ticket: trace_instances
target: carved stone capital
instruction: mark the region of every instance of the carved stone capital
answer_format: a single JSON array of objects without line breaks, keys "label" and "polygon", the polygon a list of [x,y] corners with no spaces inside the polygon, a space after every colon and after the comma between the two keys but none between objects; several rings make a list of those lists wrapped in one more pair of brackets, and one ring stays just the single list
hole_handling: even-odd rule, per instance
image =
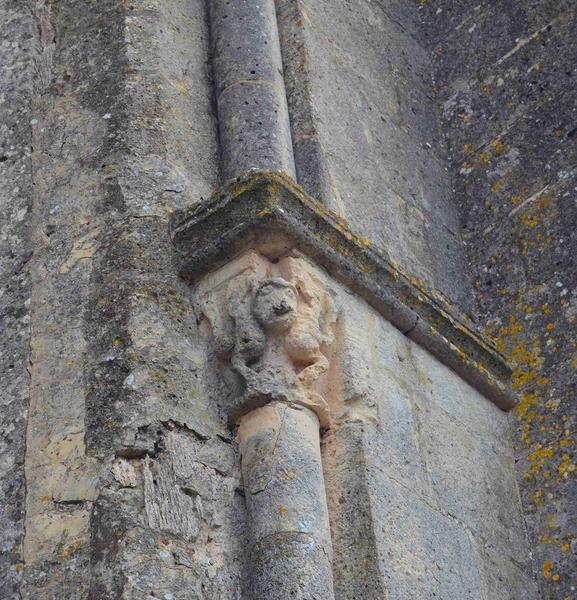
[{"label": "carved stone capital", "polygon": [[199,285],[198,309],[210,325],[216,365],[230,392],[230,400],[227,409],[229,424],[236,424],[241,417],[254,409],[272,402],[280,402],[308,407],[317,415],[322,427],[328,427],[330,420],[330,411],[322,392],[322,380],[329,367],[328,351],[333,341],[336,313],[332,297],[305,259],[288,256],[274,263],[252,251],[230,263],[224,268],[210,275]]}]

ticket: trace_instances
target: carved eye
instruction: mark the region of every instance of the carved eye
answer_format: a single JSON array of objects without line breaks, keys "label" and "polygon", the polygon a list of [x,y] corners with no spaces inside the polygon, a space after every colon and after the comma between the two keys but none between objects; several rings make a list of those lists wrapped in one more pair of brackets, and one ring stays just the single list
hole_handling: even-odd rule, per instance
[{"label": "carved eye", "polygon": [[259,293],[261,295],[266,295],[270,294],[273,290],[275,288],[271,287],[273,286],[267,285],[260,288]]}]

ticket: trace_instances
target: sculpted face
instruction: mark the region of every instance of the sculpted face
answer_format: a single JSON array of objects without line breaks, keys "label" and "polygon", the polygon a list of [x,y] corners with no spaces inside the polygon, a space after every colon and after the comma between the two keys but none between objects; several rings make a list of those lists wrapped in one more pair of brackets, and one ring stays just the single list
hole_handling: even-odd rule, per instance
[{"label": "sculpted face", "polygon": [[264,329],[272,332],[279,333],[288,331],[297,318],[297,298],[296,291],[293,285],[281,278],[271,278],[260,283],[256,291],[253,306],[253,313],[256,319]]}]

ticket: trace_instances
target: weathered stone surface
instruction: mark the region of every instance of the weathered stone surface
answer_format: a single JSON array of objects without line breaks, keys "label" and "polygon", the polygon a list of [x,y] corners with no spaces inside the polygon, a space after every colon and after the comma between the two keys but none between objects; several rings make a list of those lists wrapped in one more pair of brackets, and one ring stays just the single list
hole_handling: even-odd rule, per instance
[{"label": "weathered stone surface", "polygon": [[[446,368],[435,363],[420,348],[412,347],[399,336],[392,336],[384,323],[376,343],[379,358],[373,372],[383,371],[375,387],[385,392],[379,404],[384,433],[381,438],[388,448],[386,454],[396,457],[393,469],[387,463],[384,469],[391,478],[419,495],[429,504],[438,506],[440,511],[456,519],[474,540],[481,563],[480,571],[484,586],[489,586],[488,575],[493,572],[485,553],[490,547],[511,565],[515,565],[509,580],[511,597],[534,597],[536,592],[526,580],[530,569],[520,503],[514,476],[514,464],[509,439],[510,432],[506,417],[490,404],[475,397],[477,393],[461,381],[442,372]],[[399,442],[397,435],[386,433],[387,416],[399,414],[399,405],[403,410],[394,422],[404,425],[398,436],[404,441],[405,454],[398,452]],[[400,456],[405,456],[405,464],[398,466]],[[516,595],[515,589],[525,590],[525,595]]]},{"label": "weathered stone surface", "polygon": [[[212,116],[206,60],[208,41],[203,3],[107,2],[97,4],[53,3],[43,14],[45,31],[57,32],[45,42],[53,47],[46,85],[35,100],[34,144],[36,252],[32,263],[34,275],[32,396],[27,449],[28,478],[25,597],[147,597],[158,587],[190,588],[190,597],[203,598],[203,586],[218,597],[239,586],[241,566],[234,575],[223,566],[241,563],[216,558],[216,547],[207,542],[213,528],[233,538],[217,521],[225,512],[239,506],[232,471],[227,477],[212,470],[210,456],[196,468],[215,484],[223,480],[225,492],[213,492],[208,483],[198,495],[219,509],[174,536],[163,502],[166,496],[199,505],[172,477],[170,455],[186,455],[185,440],[162,456],[162,444],[173,426],[216,443],[218,431],[226,438],[228,432],[198,404],[190,410],[201,390],[194,382],[203,360],[194,345],[195,322],[187,294],[172,266],[167,214],[206,195],[216,182],[216,130]],[[152,577],[161,543],[178,546],[185,562],[195,552],[190,538],[197,539],[204,552],[177,569],[177,575]],[[148,475],[147,510],[142,462],[147,455],[149,473],[161,472],[162,493],[152,494]],[[110,471],[114,459],[127,461],[128,479]],[[149,552],[150,574],[138,566]],[[195,143],[187,139],[194,130]]]},{"label": "weathered stone surface", "polygon": [[326,353],[334,338],[333,326],[336,317],[331,295],[325,290],[314,268],[302,258],[289,256],[273,262],[254,252],[248,252],[205,278],[197,288],[199,315],[206,320],[210,328],[216,357],[215,370],[222,372],[222,380],[229,388],[230,400],[222,407],[229,423],[233,426],[254,409],[275,401],[306,407],[314,411],[323,427],[330,427],[330,408],[319,389],[319,381],[330,368]]},{"label": "weathered stone surface", "polygon": [[[449,182],[437,141],[437,122],[434,102],[430,97],[430,59],[418,42],[399,27],[386,10],[386,4],[360,0],[343,4],[321,1],[302,3],[289,1],[279,3],[279,22],[298,178],[308,192],[322,200],[329,208],[351,223],[352,227],[390,255],[405,270],[453,300],[459,300],[465,305],[466,278],[458,222],[451,203]],[[464,282],[462,289],[454,285],[456,280]]]},{"label": "weathered stone surface", "polygon": [[380,526],[378,534],[378,551],[389,597],[401,599],[413,597],[434,598],[484,598],[483,587],[476,554],[476,550],[467,532],[455,520],[430,506],[378,470],[378,466],[370,459],[369,465],[372,490],[373,511]]},{"label": "weathered stone surface", "polygon": [[224,180],[236,177],[251,169],[263,169],[282,172],[294,177],[295,172],[286,97],[284,83],[274,0],[246,0],[234,1],[216,0],[209,3],[212,40],[212,59],[215,78],[215,89],[218,112],[222,160],[222,174]]},{"label": "weathered stone surface", "polygon": [[369,484],[367,470],[363,467],[365,456],[362,420],[329,431],[323,438],[322,452],[334,554],[333,559],[334,584],[335,598],[339,600],[362,598],[369,600],[377,600],[387,597],[387,588],[385,580],[385,573],[381,570],[378,558],[378,541],[376,537],[376,524],[368,489]]},{"label": "weathered stone surface", "polygon": [[29,396],[30,327],[30,307],[31,285],[29,263],[33,248],[30,232],[32,186],[30,156],[32,119],[31,102],[33,93],[37,54],[37,31],[33,11],[33,2],[0,2],[0,157],[0,336],[1,340],[0,355],[0,526],[2,537],[0,544],[0,580],[4,597],[8,600],[18,597],[18,583],[21,577],[23,562],[24,505],[25,501],[24,466],[26,418]]},{"label": "weathered stone surface", "polygon": [[[388,453],[379,443],[383,433],[368,423],[354,422],[341,427],[328,442],[324,452],[331,452],[331,446],[340,447],[342,464],[332,476],[341,478],[346,486],[330,488],[338,495],[332,499],[335,504],[333,531],[343,543],[336,546],[337,598],[381,598],[402,599],[410,597],[438,598],[483,598],[481,577],[474,547],[467,533],[458,522],[432,507],[411,490],[401,485],[380,468]],[[356,532],[350,536],[341,533],[349,522]],[[356,536],[360,530],[364,535]]]},{"label": "weathered stone surface", "polygon": [[[442,105],[442,128],[454,175],[454,185],[476,291],[476,303],[472,314],[514,365],[513,385],[521,399],[513,423],[515,451],[522,497],[542,597],[562,600],[575,597],[577,561],[572,542],[575,535],[575,409],[574,405],[575,317],[573,308],[576,284],[575,275],[575,197],[576,175],[575,132],[577,109],[574,92],[576,15],[574,2],[539,0],[505,3],[497,10],[492,2],[431,2],[421,10],[423,33],[432,52],[436,92]],[[494,581],[502,590],[509,577],[504,573]]]},{"label": "weathered stone surface", "polygon": [[[158,439],[158,453],[154,458],[128,459],[136,475],[136,489],[112,482],[102,492],[92,513],[97,526],[92,548],[94,565],[92,593],[95,598],[123,596],[131,598],[143,598],[172,596],[199,600],[207,596],[241,598],[240,574],[232,568],[241,549],[235,544],[244,538],[244,503],[238,492],[238,466],[232,446],[221,440],[200,440],[193,432],[171,425],[162,431]],[[222,465],[228,464],[231,473],[216,470],[206,458],[209,453]]]},{"label": "weathered stone surface", "polygon": [[[531,576],[528,547],[517,486],[507,416],[429,355],[352,297],[337,294],[337,302],[349,323],[344,332],[356,328],[365,332],[361,354],[354,336],[343,336],[339,350],[347,361],[351,354],[363,357],[368,364],[369,383],[350,399],[353,408],[358,397],[367,405],[376,404],[376,412],[352,410],[324,439],[323,456],[335,555],[335,597],[381,597],[385,588],[391,598],[422,597],[537,598],[537,592]],[[334,383],[340,389],[347,388],[357,372],[344,369],[338,370],[346,385]],[[360,572],[353,572],[359,562],[363,566]],[[465,554],[462,563],[453,557]]]},{"label": "weathered stone surface", "polygon": [[[333,297],[337,311],[334,342],[324,393],[335,419],[323,442],[323,467],[334,549],[334,590],[336,598],[379,597],[385,592],[393,597],[426,596],[432,584],[436,596],[481,598],[536,597],[515,477],[507,416],[391,325],[319,269],[316,275]],[[269,424],[262,430],[250,427],[253,443],[242,450],[245,493],[256,492],[247,500],[250,508],[251,530],[263,533],[269,527],[290,531],[290,515],[300,515],[300,489],[275,496],[279,483],[274,477],[284,453],[277,454],[276,428],[282,419],[257,419],[258,408],[249,417]],[[211,342],[228,349],[224,326],[217,317],[227,305],[235,278],[264,280],[287,259],[269,261],[249,252],[198,282],[198,301],[212,324]],[[299,537],[273,535],[257,552],[270,577],[256,568],[256,589],[266,596],[279,586],[279,563],[291,564],[290,572],[307,572]],[[310,508],[298,522],[300,528],[319,511]],[[290,454],[294,461],[307,446],[301,434],[301,446]],[[306,493],[306,504],[319,497],[319,490]],[[288,510],[284,515],[273,509],[280,501]],[[433,585],[425,576],[434,568],[436,573]],[[287,579],[287,589],[302,595],[303,588],[293,588]],[[301,258],[299,273],[309,269]],[[384,534],[382,524],[388,522],[390,529]],[[298,476],[285,484],[297,485]],[[290,471],[310,472],[311,468]]]},{"label": "weathered stone surface", "polygon": [[[496,11],[492,3],[459,1],[233,2],[134,0],[23,2],[0,1],[2,82],[0,176],[3,183],[0,265],[4,292],[0,297],[2,401],[0,405],[1,574],[2,598],[128,599],[291,598],[451,598],[531,600],[537,597],[515,480],[514,455],[525,478],[522,491],[530,530],[542,536],[536,552],[547,598],[572,595],[574,484],[572,409],[575,306],[570,269],[573,265],[574,111],[570,67],[574,18],[571,3],[529,0]],[[226,288],[245,250],[255,250],[245,268],[257,279],[249,311],[265,339],[258,354],[235,312],[234,345],[216,339],[208,325],[221,293],[183,279],[173,243],[188,253],[188,279],[228,262],[205,279]],[[474,310],[482,325],[494,320],[498,348],[516,362],[515,383],[522,390],[518,452],[511,450],[509,421],[503,412],[457,375],[456,371],[505,407],[507,365],[475,334],[465,314],[471,306],[461,235],[480,290]],[[260,396],[284,386],[292,399],[229,417],[252,372]],[[169,215],[187,207],[196,226],[170,232]],[[270,333],[293,307],[306,311],[280,337]],[[280,411],[267,427],[251,428],[250,416],[266,410]],[[285,176],[271,175],[266,169],[291,173],[294,148],[297,178],[315,202]],[[219,183],[222,174],[240,179],[204,203]],[[241,418],[242,466],[234,428]],[[465,233],[451,197],[456,190]],[[288,134],[285,83],[293,137]],[[438,137],[438,109],[445,135]]]},{"label": "weathered stone surface", "polygon": [[259,171],[230,182],[205,202],[177,215],[174,222],[173,241],[182,258],[181,275],[192,283],[206,272],[218,267],[235,256],[252,248],[275,261],[295,248],[367,300],[402,332],[435,355],[437,359],[448,365],[498,405],[507,410],[513,404],[508,388],[509,368],[502,358],[469,327],[468,319],[435,290],[426,291],[421,282],[406,274],[393,262],[366,239],[357,235],[332,213],[306,194],[287,177]]},{"label": "weathered stone surface", "polygon": [[264,600],[268,598],[333,599],[332,549],[320,454],[318,418],[309,409],[289,406],[282,403],[273,403],[253,411],[241,419],[239,438],[245,496],[249,518],[253,595],[255,599]]},{"label": "weathered stone surface", "polygon": [[202,279],[196,288],[198,312],[208,325],[208,343],[214,357],[212,368],[219,376],[230,398],[221,404],[227,421],[233,427],[237,424],[243,483],[248,517],[252,595],[255,599],[282,598],[333,598],[332,547],[320,452],[320,427],[330,428],[333,411],[324,396],[324,382],[330,367],[327,356],[334,337],[335,310],[331,295],[323,284],[324,277],[301,257],[288,256],[273,262],[255,252],[248,252]]}]

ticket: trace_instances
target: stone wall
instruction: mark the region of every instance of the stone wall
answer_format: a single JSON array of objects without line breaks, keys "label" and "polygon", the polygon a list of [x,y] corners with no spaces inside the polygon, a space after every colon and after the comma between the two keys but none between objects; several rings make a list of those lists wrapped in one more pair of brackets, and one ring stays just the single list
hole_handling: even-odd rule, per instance
[{"label": "stone wall", "polygon": [[[203,360],[192,340],[183,335],[197,327],[184,287],[173,265],[168,223],[171,212],[208,196],[218,180],[216,126],[212,111],[205,7],[203,2],[53,2],[39,15],[46,68],[44,83],[33,99],[33,214],[32,375],[26,455],[27,490],[24,554],[25,574],[21,598],[114,598],[123,593],[135,598],[170,587],[189,590],[192,597],[224,597],[232,561],[216,557],[236,550],[218,537],[229,538],[225,524],[212,535],[211,502],[220,507],[219,493],[235,497],[228,431],[212,418],[208,398],[197,381]],[[187,544],[198,539],[202,549],[193,562]],[[179,486],[166,485],[166,473],[179,478]],[[178,527],[178,539],[173,543],[169,533]]]},{"label": "stone wall", "polygon": [[373,2],[365,0],[295,2],[288,0],[277,3],[290,117],[298,180],[308,193],[318,198],[396,262],[400,269],[456,302],[466,303],[467,279],[457,214],[452,203],[448,174],[439,149],[436,106],[430,90],[431,59],[416,37],[410,35],[415,10],[410,2]]},{"label": "stone wall", "polygon": [[[238,253],[254,250],[272,274],[295,259],[335,303],[334,330],[311,343],[306,329],[290,368],[307,370],[311,354],[324,366],[311,405],[273,398],[292,411],[309,410],[309,440],[320,434],[328,519],[322,555],[336,599],[418,597],[529,600],[536,596],[516,484],[508,417],[477,390],[506,399],[506,389],[494,372],[507,373],[498,355],[479,339],[458,312],[470,302],[458,214],[450,200],[452,179],[437,126],[437,95],[428,83],[438,53],[428,54],[435,43],[417,24],[429,8],[406,3],[277,1],[278,33],[269,0],[235,4],[238,26],[260,6],[266,35],[253,31],[265,61],[250,68],[253,46],[241,34],[232,50],[227,45],[227,1],[211,12],[204,0],[59,0],[30,3],[5,0],[1,5],[3,36],[3,141],[0,169],[3,178],[2,275],[7,281],[2,301],[2,431],[2,593],[7,598],[119,598],[179,600],[252,597],[255,573],[268,571],[253,563],[255,518],[241,467],[235,422],[225,408],[234,396],[220,361],[231,361],[231,348],[214,337],[199,301],[199,274],[227,273]],[[549,449],[533,448],[532,470],[543,477]],[[265,507],[271,520],[280,524],[296,502]],[[283,490],[303,474],[291,467],[277,469]],[[199,219],[201,233],[177,237],[185,219]],[[528,415],[538,400],[529,389],[520,407]],[[294,291],[311,310],[315,296],[293,284]],[[332,420],[319,417],[319,396],[331,405]],[[521,332],[519,321],[502,322],[515,336]],[[290,179],[293,155],[297,179],[309,196]],[[278,69],[276,51],[283,52],[284,79]],[[494,151],[504,158],[511,149],[496,143]],[[311,487],[318,496],[324,487],[317,476]],[[276,444],[264,460],[276,465]],[[258,96],[258,85],[269,85],[271,94]],[[226,110],[228,100],[249,113]],[[255,104],[268,97],[252,114],[247,90]],[[553,368],[535,353],[538,368]],[[264,175],[237,172],[266,167]],[[515,215],[531,208],[533,200],[520,205]],[[218,191],[229,174],[240,176]],[[562,283],[558,298],[571,300]],[[541,385],[546,375],[526,375]],[[567,460],[559,477],[573,472]],[[550,349],[562,351],[560,335]],[[271,66],[266,80],[258,69]],[[235,344],[248,343],[240,331]],[[294,433],[281,442],[295,444]]]},{"label": "stone wall", "polygon": [[347,294],[340,294],[343,359],[343,397],[349,412],[347,419],[328,433],[323,442],[329,505],[332,511],[335,552],[335,589],[337,598],[426,598],[524,599],[537,598],[514,471],[514,461],[507,416],[424,350],[406,338],[366,304]]},{"label": "stone wall", "polygon": [[[508,416],[422,348],[404,336],[368,304],[301,257],[296,248],[271,261],[252,252],[201,278],[195,289],[207,359],[205,375],[217,370],[221,376],[226,365],[215,359],[215,345],[226,347],[222,305],[238,277],[271,277],[271,273],[311,273],[334,300],[334,335],[324,352],[331,362],[318,390],[327,402],[331,420],[320,441],[332,541],[334,599],[368,598],[463,598],[483,600],[537,598],[518,490]],[[297,485],[291,496],[272,496],[269,519],[284,519],[284,533],[294,526],[292,518],[300,491]],[[225,419],[235,398],[217,377],[212,385],[217,391],[212,400]],[[286,467],[292,456],[277,455],[282,487],[301,478],[298,462]],[[267,475],[270,461],[275,461],[275,451],[263,454],[258,472]],[[287,594],[273,597],[290,598],[290,571],[302,569],[295,557],[287,569]],[[283,439],[283,423],[271,427],[277,440]],[[268,474],[265,490],[280,484]],[[247,498],[254,493],[244,480],[242,491]],[[250,336],[248,324],[243,321],[243,335]],[[307,488],[306,505],[314,503]],[[283,265],[294,260],[298,268]],[[245,543],[251,548],[250,534]]]},{"label": "stone wall", "polygon": [[2,341],[0,347],[0,526],[3,535],[0,545],[0,578],[5,597],[15,597],[23,566],[22,551],[24,527],[24,500],[25,496],[24,463],[26,432],[26,418],[29,395],[30,327],[30,304],[31,286],[29,266],[33,248],[30,233],[32,193],[31,141],[32,115],[31,107],[37,54],[37,27],[33,12],[33,3],[24,1],[2,1],[0,6],[0,140],[0,336]]},{"label": "stone wall", "polygon": [[461,211],[462,229],[475,286],[474,317],[514,366],[513,385],[521,399],[514,418],[515,451],[524,508],[532,543],[536,570],[544,598],[568,600],[576,597],[577,581],[575,423],[575,379],[577,319],[576,238],[577,102],[575,96],[576,14],[574,1],[451,2],[432,0],[418,10],[422,20],[421,38],[428,44],[434,70],[434,92],[440,106],[443,136],[452,166],[455,197]]}]

